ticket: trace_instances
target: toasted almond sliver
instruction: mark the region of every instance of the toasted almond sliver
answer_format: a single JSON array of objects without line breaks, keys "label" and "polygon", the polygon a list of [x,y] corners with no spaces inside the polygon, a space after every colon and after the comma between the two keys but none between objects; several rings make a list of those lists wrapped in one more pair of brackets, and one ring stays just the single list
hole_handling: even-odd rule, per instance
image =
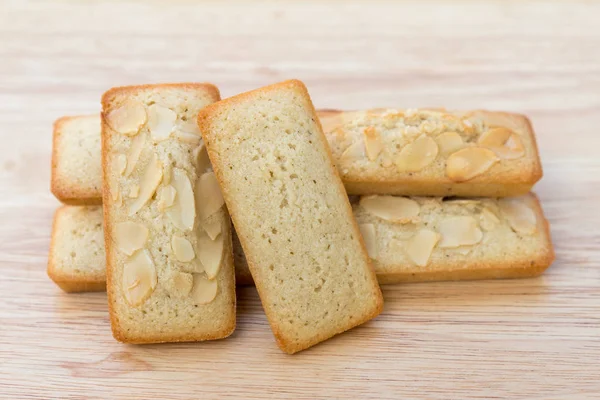
[{"label": "toasted almond sliver", "polygon": [[106,122],[115,132],[130,136],[137,135],[141,127],[146,123],[147,117],[146,110],[143,104],[138,101],[130,100],[123,103],[120,107],[110,110],[106,115]]},{"label": "toasted almond sliver", "polygon": [[173,235],[171,239],[171,246],[176,259],[181,262],[189,262],[195,258],[195,254],[191,243],[185,238]]},{"label": "toasted almond sliver", "polygon": [[129,197],[132,198],[137,198],[139,195],[139,185],[135,184],[131,184],[129,193]]},{"label": "toasted almond sliver", "polygon": [[195,194],[196,205],[200,218],[203,220],[209,217],[218,211],[224,204],[224,200],[217,180],[214,172],[207,172],[202,174],[196,183]]},{"label": "toasted almond sliver", "polygon": [[342,162],[352,163],[356,161],[365,159],[366,154],[365,151],[365,146],[362,140],[359,140],[350,145],[341,155],[340,160]]},{"label": "toasted almond sliver", "polygon": [[459,150],[448,157],[446,164],[446,174],[452,181],[460,182],[469,180],[485,172],[494,164],[498,161],[498,158],[494,152],[488,149],[476,147],[470,147]]},{"label": "toasted almond sliver", "polygon": [[140,181],[140,187],[139,196],[132,201],[129,211],[129,216],[136,214],[152,197],[155,191],[162,179],[163,173],[162,166],[155,153],[153,153]]},{"label": "toasted almond sliver", "polygon": [[136,251],[144,247],[149,235],[149,230],[144,225],[129,221],[121,222],[114,225],[113,238],[116,246],[119,250],[128,255],[132,255]]},{"label": "toasted almond sliver", "polygon": [[418,218],[420,207],[416,201],[405,197],[393,196],[384,196],[374,195],[372,196],[362,196],[359,202],[361,206],[369,213],[387,221],[398,223],[406,223],[415,222]]},{"label": "toasted almond sliver", "polygon": [[441,235],[441,240],[439,244],[439,248],[452,248],[477,244],[482,240],[483,234],[476,221],[472,216],[452,216],[444,219],[439,223],[438,230]]},{"label": "toasted almond sliver", "polygon": [[434,139],[426,135],[421,135],[415,140],[402,148],[395,160],[396,165],[399,171],[406,172],[416,172],[422,170],[430,164],[436,159],[438,152],[438,147]]},{"label": "toasted almond sliver", "polygon": [[209,158],[205,144],[202,141],[194,151],[194,157],[196,161],[196,165],[199,176],[210,170],[211,170],[211,166]]},{"label": "toasted almond sliver", "polygon": [[216,213],[201,222],[202,227],[206,233],[207,233],[211,240],[215,240],[215,239],[222,231],[222,220],[221,215]]},{"label": "toasted almond sliver", "polygon": [[524,202],[522,198],[504,198],[499,200],[499,207],[502,214],[508,221],[510,225],[516,232],[527,235],[530,235],[536,232],[537,228],[537,218],[533,210]]},{"label": "toasted almond sliver", "polygon": [[146,139],[146,134],[143,133],[136,136],[132,139],[127,158],[126,168],[124,174],[125,176],[129,176],[135,168],[142,152]]},{"label": "toasted almond sliver", "polygon": [[116,174],[112,174],[109,179],[110,185],[110,192],[111,198],[113,201],[117,201],[120,195],[119,184],[119,179],[118,179]]},{"label": "toasted almond sliver", "polygon": [[197,255],[203,266],[208,279],[214,279],[219,271],[222,263],[224,244],[224,235],[220,234],[213,240],[204,232],[199,232],[198,237]]},{"label": "toasted almond sliver", "polygon": [[428,229],[421,229],[407,242],[406,251],[411,260],[417,265],[423,267],[427,266],[432,253],[435,246],[438,242],[440,238],[440,234]]},{"label": "toasted almond sliver", "polygon": [[191,183],[184,169],[174,168],[172,170],[171,184],[174,188],[176,193],[173,205],[168,208],[166,212],[173,224],[179,229],[183,231],[188,231],[193,228],[196,215],[196,210],[195,205],[194,194]]},{"label": "toasted almond sliver", "polygon": [[176,191],[174,187],[170,185],[166,185],[159,188],[158,193],[158,210],[163,211],[173,205],[176,195]]},{"label": "toasted almond sliver", "polygon": [[465,145],[461,136],[456,132],[449,131],[443,133],[436,137],[436,141],[439,147],[439,150],[442,155],[446,155],[455,152],[461,148]]},{"label": "toasted almond sliver", "polygon": [[190,295],[193,285],[193,275],[190,273],[174,270],[169,275],[169,277],[166,283],[167,288],[170,294],[181,298]]},{"label": "toasted almond sliver", "polygon": [[185,131],[177,130],[177,129],[173,131],[173,136],[180,141],[186,143],[194,145],[197,145],[202,139],[201,137],[193,133],[190,133]]},{"label": "toasted almond sliver", "polygon": [[210,280],[203,274],[199,274],[195,273],[193,276],[193,285],[191,293],[191,297],[196,304],[207,304],[213,301],[217,295],[218,287],[218,280]]},{"label": "toasted almond sliver", "polygon": [[122,286],[125,298],[130,305],[135,307],[143,303],[153,292],[157,283],[157,273],[152,259],[148,250],[139,250],[124,264],[123,271]]},{"label": "toasted almond sliver", "polygon": [[510,129],[502,127],[494,127],[483,133],[481,135],[478,140],[479,145],[493,150],[501,159],[516,159],[524,156],[525,150],[522,142],[518,135]]},{"label": "toasted almond sliver", "polygon": [[480,223],[482,228],[486,231],[491,231],[495,229],[499,225],[500,221],[494,212],[487,207],[484,207],[481,212],[480,217]]},{"label": "toasted almond sliver", "polygon": [[364,135],[364,139],[366,151],[368,158],[372,161],[376,160],[383,148],[380,135],[377,131],[373,126],[369,126],[363,130]]},{"label": "toasted almond sliver", "polygon": [[469,254],[473,248],[474,247],[457,247],[459,248],[455,248],[455,251],[460,254],[465,256]]},{"label": "toasted almond sliver", "polygon": [[126,169],[127,165],[127,157],[123,154],[118,154],[115,159],[115,170],[121,175],[123,175]]},{"label": "toasted almond sliver", "polygon": [[156,142],[162,141],[168,139],[174,128],[175,122],[177,118],[177,114],[170,109],[157,104],[154,104],[148,107],[148,121],[147,125],[150,131],[153,140]]},{"label": "toasted almond sliver", "polygon": [[358,224],[359,229],[366,247],[368,254],[371,259],[377,259],[378,254],[376,232],[374,224],[366,223],[368,224]]}]

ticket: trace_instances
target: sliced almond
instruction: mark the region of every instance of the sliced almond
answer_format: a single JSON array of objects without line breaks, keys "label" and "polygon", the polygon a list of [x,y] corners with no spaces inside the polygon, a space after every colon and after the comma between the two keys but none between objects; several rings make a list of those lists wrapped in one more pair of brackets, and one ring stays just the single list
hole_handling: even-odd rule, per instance
[{"label": "sliced almond", "polygon": [[132,198],[137,198],[139,195],[139,185],[135,184],[131,184],[129,193],[129,197]]},{"label": "sliced almond", "polygon": [[446,155],[454,152],[460,149],[465,145],[461,136],[456,132],[449,131],[443,133],[436,137],[436,141],[439,147],[440,154]]},{"label": "sliced almond", "polygon": [[179,229],[183,231],[188,231],[193,228],[196,214],[194,199],[194,195],[190,181],[185,171],[179,168],[172,168],[172,174],[171,183],[175,190],[176,194],[173,204],[166,212],[173,224]]},{"label": "sliced almond", "polygon": [[175,197],[176,195],[176,191],[174,187],[170,185],[166,185],[159,188],[157,197],[158,201],[157,205],[159,210],[162,211],[170,207],[174,204]]},{"label": "sliced almond", "polygon": [[517,232],[523,234],[530,235],[536,232],[537,228],[537,218],[533,210],[529,206],[525,204],[521,198],[504,198],[499,200],[498,204],[502,214],[508,221],[511,227]]},{"label": "sliced almond", "polygon": [[163,168],[163,182],[165,185],[169,185],[170,183],[171,178],[172,174],[171,169],[172,171],[172,166],[170,163],[166,163]]},{"label": "sliced almond", "polygon": [[472,207],[478,206],[481,202],[480,200],[472,199],[462,199],[458,198],[460,199],[450,199],[442,201],[446,204],[451,205],[456,205],[465,207],[470,206],[474,206]]},{"label": "sliced almond", "polygon": [[136,251],[144,247],[149,235],[149,230],[144,225],[129,221],[114,224],[113,237],[116,246],[119,250],[128,255],[132,255]]},{"label": "sliced almond", "polygon": [[448,157],[446,164],[446,174],[452,181],[460,182],[469,180],[485,172],[494,164],[498,161],[498,158],[493,151],[484,148],[474,147],[470,147],[459,150]]},{"label": "sliced almond", "polygon": [[217,180],[214,172],[207,172],[202,174],[196,183],[195,191],[196,197],[195,196],[196,205],[200,218],[203,220],[217,212],[224,204],[224,200]]},{"label": "sliced almond", "polygon": [[362,160],[366,157],[365,150],[365,146],[362,140],[358,140],[360,141],[355,142],[348,147],[341,155],[340,160],[342,162],[348,163],[352,163],[358,160]]},{"label": "sliced almond", "polygon": [[173,132],[173,136],[178,140],[182,142],[194,145],[197,145],[202,139],[201,137],[195,134],[184,131],[178,130],[174,130]]},{"label": "sliced almond", "polygon": [[166,282],[167,288],[170,294],[179,297],[185,297],[190,295],[193,285],[193,275],[190,273],[175,270],[170,273],[168,278]]},{"label": "sliced almond", "polygon": [[114,198],[114,205],[118,206],[116,207],[121,207],[123,203],[123,199],[121,194],[120,191],[119,192],[117,187],[117,196],[115,200]]},{"label": "sliced almond", "polygon": [[139,196],[131,203],[129,211],[129,216],[131,216],[138,212],[152,197],[155,191],[162,179],[162,166],[155,153],[153,153],[140,181],[140,187]]},{"label": "sliced almond", "polygon": [[358,224],[359,229],[366,247],[368,254],[371,259],[377,259],[378,254],[376,232],[374,224],[367,223],[369,224]]},{"label": "sliced almond", "polygon": [[428,229],[420,229],[407,243],[406,248],[407,256],[417,265],[423,267],[427,266],[433,250],[440,238],[440,234]]},{"label": "sliced almond", "polygon": [[380,135],[377,131],[373,126],[369,126],[363,130],[364,135],[364,139],[366,151],[368,158],[372,161],[376,160],[383,148]]},{"label": "sliced almond", "polygon": [[149,129],[154,142],[159,142],[168,139],[174,128],[175,123],[177,119],[177,114],[170,109],[157,104],[153,104],[147,108],[148,116],[148,121],[147,125]]},{"label": "sliced almond", "polygon": [[129,176],[133,171],[139,159],[145,143],[146,139],[146,134],[141,134],[136,136],[132,139],[131,144],[129,151],[127,155],[127,159],[126,168],[124,174],[125,176]]},{"label": "sliced almond", "polygon": [[203,274],[193,274],[193,285],[191,293],[191,297],[195,304],[207,304],[211,302],[215,299],[218,289],[218,284],[217,280],[210,280]]},{"label": "sliced almond", "polygon": [[181,262],[189,262],[195,258],[195,254],[191,243],[185,238],[173,235],[171,241],[171,246],[176,259]]},{"label": "sliced almond", "polygon": [[119,184],[119,180],[116,175],[111,175],[109,179],[110,183],[110,194],[113,201],[119,200],[118,199],[120,195]]},{"label": "sliced almond", "polygon": [[115,164],[115,170],[121,175],[123,175],[126,169],[127,165],[127,157],[123,154],[118,154],[114,160]]},{"label": "sliced almond", "polygon": [[478,225],[476,220],[471,216],[454,216],[443,219],[438,226],[438,230],[442,237],[438,247],[445,248],[452,248],[477,244],[482,240],[483,234]]},{"label": "sliced almond", "polygon": [[222,231],[222,216],[215,213],[211,216],[201,222],[201,225],[205,232],[207,233],[211,240],[215,240],[215,239]]},{"label": "sliced almond", "polygon": [[211,169],[211,165],[205,144],[202,141],[194,151],[194,158],[195,156],[197,170],[200,175],[210,170]]},{"label": "sliced almond", "polygon": [[157,273],[152,259],[148,250],[138,250],[124,265],[122,283],[122,288],[126,299],[129,304],[134,307],[143,303],[153,292],[157,284]]},{"label": "sliced almond", "polygon": [[456,252],[462,255],[466,255],[465,256],[469,254],[473,248],[471,247],[459,247],[455,249]]},{"label": "sliced almond", "polygon": [[220,234],[213,241],[205,232],[199,232],[198,239],[197,255],[204,268],[205,273],[209,279],[214,279],[218,273],[222,262],[224,243],[224,235]]},{"label": "sliced almond", "polygon": [[375,195],[361,197],[360,204],[367,212],[384,220],[397,223],[406,223],[415,222],[418,218],[420,207],[416,201],[405,197],[387,196],[381,196]]},{"label": "sliced almond", "polygon": [[481,134],[478,140],[479,145],[493,150],[501,159],[516,159],[524,156],[525,150],[522,142],[518,135],[510,129],[502,127],[495,127]]},{"label": "sliced almond", "polygon": [[482,228],[486,231],[491,231],[495,229],[499,225],[500,221],[494,212],[487,207],[484,207],[481,212],[480,217],[480,224]]},{"label": "sliced almond", "polygon": [[146,110],[143,104],[138,101],[130,100],[122,104],[121,106],[110,111],[106,115],[106,123],[116,132],[131,136],[135,135],[139,132],[141,127],[146,123],[147,117]]},{"label": "sliced almond", "polygon": [[181,120],[177,123],[177,130],[185,132],[191,134],[195,135],[201,139],[202,138],[201,133],[199,129],[199,127],[195,118],[190,118],[185,121]]},{"label": "sliced almond", "polygon": [[438,147],[435,141],[430,137],[426,135],[421,135],[414,141],[408,144],[402,148],[395,160],[396,165],[399,171],[406,172],[414,172],[419,171],[426,167],[434,161],[438,153]]}]

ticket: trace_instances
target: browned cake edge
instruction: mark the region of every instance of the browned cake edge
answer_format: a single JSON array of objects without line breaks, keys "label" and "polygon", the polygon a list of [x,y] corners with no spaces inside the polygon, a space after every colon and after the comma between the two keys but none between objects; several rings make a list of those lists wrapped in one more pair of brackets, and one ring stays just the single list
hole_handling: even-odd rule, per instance
[{"label": "browned cake edge", "polygon": [[55,258],[55,254],[54,250],[56,245],[57,238],[56,238],[58,227],[58,221],[68,206],[60,206],[55,212],[53,221],[49,254],[47,269],[47,274],[52,281],[64,291],[69,293],[82,292],[90,292],[105,291],[106,287],[106,282],[103,276],[99,277],[97,276],[89,279],[77,278],[63,274],[60,266]]},{"label": "browned cake edge", "polygon": [[[440,182],[438,178],[423,179],[417,175],[412,177],[406,177],[400,180],[383,179],[379,181],[358,178],[352,179],[345,177],[343,183],[349,195],[376,194],[384,194],[408,196],[449,196],[472,197],[509,197],[523,195],[529,192],[535,183],[539,181],[543,174],[536,137],[533,130],[532,125],[528,117],[522,114],[496,111],[472,110],[474,112],[481,112],[485,114],[499,114],[523,120],[527,126],[527,133],[534,147],[535,157],[530,169],[521,172],[519,176],[512,174],[503,180],[495,181],[485,176],[476,177],[466,182]],[[323,109],[316,112],[319,118],[333,118],[347,111],[334,109]],[[428,110],[441,110],[437,109],[426,108]]]},{"label": "browned cake edge", "polygon": [[59,174],[58,167],[59,160],[65,155],[61,155],[58,144],[61,138],[63,126],[69,121],[81,118],[91,117],[93,115],[82,115],[78,116],[65,116],[58,119],[54,122],[53,127],[52,153],[51,160],[51,178],[50,189],[54,196],[60,201],[66,204],[73,205],[102,205],[102,199],[97,191],[82,189],[69,182],[65,181],[64,177]]},{"label": "browned cake edge", "polygon": [[[118,316],[113,305],[116,301],[115,294],[113,290],[113,268],[111,256],[113,250],[110,235],[110,206],[113,202],[108,190],[107,169],[109,150],[109,141],[112,131],[107,123],[105,110],[115,96],[142,91],[147,89],[182,88],[196,90],[202,89],[207,91],[216,103],[220,98],[220,93],[216,86],[208,83],[175,83],[171,84],[143,85],[118,87],[108,90],[102,97],[102,159],[103,181],[103,213],[106,259],[106,273],[107,279],[106,283],[110,318],[112,332],[115,339],[124,343],[141,344],[168,342],[180,342],[209,340],[225,338],[232,334],[235,329],[236,322],[234,317],[231,325],[210,335],[176,335],[155,337],[151,335],[145,336],[128,335],[121,329]],[[232,252],[231,238],[225,242],[228,247],[223,250]],[[232,294],[235,303],[235,291]],[[232,285],[233,292],[236,286]]]},{"label": "browned cake edge", "polygon": [[[309,113],[313,115],[318,128],[317,136],[326,150],[334,173],[338,178],[339,186],[343,193],[344,189],[333,159],[327,140],[323,132],[322,127],[305,85],[300,80],[289,80],[234,96],[208,106],[201,110],[198,116],[198,124],[204,139],[213,168],[227,204],[232,204],[227,185],[224,181],[221,169],[221,155],[212,148],[212,133],[210,129],[214,116],[218,115],[220,108],[239,103],[253,98],[256,94],[269,92],[282,89],[291,89],[299,91],[309,107]],[[353,216],[350,202],[346,201],[346,211],[348,216],[353,222],[355,233],[359,239],[369,269],[372,276],[373,290],[377,297],[376,307],[373,311],[358,318],[346,329],[335,334],[337,334],[357,326],[379,315],[383,309],[383,297],[380,290],[373,267],[367,255],[366,247],[359,232],[358,226]],[[279,328],[271,310],[263,304],[263,308],[272,329],[278,345],[285,352],[292,354],[310,347],[335,335],[326,335],[298,346],[288,343]],[[259,295],[267,290],[261,280],[253,279]],[[243,249],[247,247],[247,239],[244,232],[237,231]],[[237,219],[237,213],[228,207],[234,226],[238,226]],[[258,267],[248,260],[248,266],[253,277]]]}]

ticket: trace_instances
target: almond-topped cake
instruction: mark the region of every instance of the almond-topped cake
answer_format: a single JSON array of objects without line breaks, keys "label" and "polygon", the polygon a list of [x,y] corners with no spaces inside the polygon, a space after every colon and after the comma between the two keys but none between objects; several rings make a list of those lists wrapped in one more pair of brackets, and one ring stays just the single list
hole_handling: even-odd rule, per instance
[{"label": "almond-topped cake", "polygon": [[497,197],[514,196],[527,193],[543,175],[534,134],[529,120],[524,115],[486,111],[455,112],[435,109],[375,109],[373,110],[345,112],[332,110],[321,111],[319,115],[340,175],[349,194],[384,194],[430,196]]},{"label": "almond-topped cake", "polygon": [[219,91],[210,84],[167,84],[113,88],[102,97],[102,148],[104,179],[103,203],[104,207],[104,227],[107,261],[107,287],[113,335],[120,341],[131,343],[194,341],[224,338],[235,330],[235,290],[230,222],[218,184],[209,164],[207,154],[195,121],[198,112],[207,105],[219,100]]},{"label": "almond-topped cake", "polygon": [[416,197],[411,198],[385,195],[364,196],[354,203],[353,209],[380,283],[392,283],[416,281],[485,279],[498,278],[519,278],[537,276],[544,272],[555,258],[547,220],[535,195],[528,194],[524,196],[493,199],[485,198],[451,199]]},{"label": "almond-topped cake", "polygon": [[383,299],[345,192],[335,167],[315,111],[305,86],[300,81],[287,81],[226,99],[202,110],[197,119],[214,169],[241,243],[266,314],[279,346],[288,353],[300,351],[360,324],[378,315],[383,308]]}]

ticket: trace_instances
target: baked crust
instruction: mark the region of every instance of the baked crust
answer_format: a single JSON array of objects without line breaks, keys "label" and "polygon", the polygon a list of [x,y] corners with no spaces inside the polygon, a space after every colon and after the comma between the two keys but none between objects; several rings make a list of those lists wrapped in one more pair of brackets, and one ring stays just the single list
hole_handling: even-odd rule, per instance
[{"label": "baked crust", "polygon": [[62,225],[63,219],[71,206],[65,205],[58,208],[55,212],[52,227],[51,237],[47,270],[48,276],[63,290],[68,293],[81,292],[93,292],[106,290],[106,279],[105,274],[86,271],[82,274],[75,271],[66,271],[67,267],[61,262],[58,252],[58,246],[60,238],[58,236],[60,229],[67,229]]},{"label": "baked crust", "polygon": [[[223,169],[226,155],[219,151],[212,145],[217,133],[211,127],[221,111],[253,99],[258,96],[284,90],[290,90],[296,92],[302,99],[317,126],[317,132],[316,136],[327,153],[331,171],[334,173],[337,190],[343,193],[344,189],[334,164],[332,156],[326,139],[322,132],[322,128],[307,90],[304,84],[297,80],[289,80],[252,91],[240,94],[208,106],[201,111],[198,116],[198,124],[204,139],[213,168],[220,185],[234,224],[237,228],[237,233],[243,248],[247,249],[252,246],[248,232],[244,230],[240,231],[241,221],[231,193],[231,188],[224,177]],[[350,324],[335,332],[322,332],[309,339],[293,343],[283,332],[273,310],[264,300],[269,289],[268,284],[257,278],[259,269],[265,266],[255,265],[251,259],[247,259],[249,268],[260,296],[263,307],[276,339],[278,346],[287,353],[292,354],[312,346],[335,335],[359,325],[377,316],[383,309],[383,300],[380,289],[377,283],[373,268],[368,259],[365,246],[359,233],[358,227],[352,215],[352,210],[349,202],[345,200],[344,209],[348,219],[352,221],[353,232],[359,239],[365,263],[368,267],[371,285],[371,292],[374,296],[375,306],[370,310],[356,317]],[[223,139],[224,133],[219,131],[220,139]]]},{"label": "baked crust", "polygon": [[233,267],[232,248],[230,228],[230,224],[224,224],[224,230],[222,234],[227,238],[224,242],[224,252],[223,263],[222,269],[230,271],[230,276],[225,278],[233,282],[229,293],[231,300],[230,306],[233,310],[232,316],[222,328],[205,334],[191,333],[185,333],[168,335],[163,333],[148,332],[144,335],[131,334],[122,328],[120,319],[116,309],[116,304],[118,300],[115,290],[115,250],[110,236],[111,228],[111,208],[113,201],[110,195],[108,178],[109,174],[108,167],[111,135],[115,134],[107,123],[105,111],[116,97],[121,97],[147,90],[176,89],[185,89],[204,92],[215,102],[220,100],[220,94],[216,86],[208,83],[176,83],[172,84],[142,85],[111,88],[102,97],[102,153],[103,187],[104,232],[106,249],[107,291],[112,332],[114,337],[121,342],[135,344],[197,341],[212,340],[226,338],[234,332],[236,324],[235,315],[235,279]]},{"label": "baked crust", "polygon": [[[386,168],[371,161],[362,169],[345,168],[340,158],[345,148],[344,138],[340,136],[340,128],[349,121],[365,113],[381,113],[383,109],[359,111],[346,111],[330,109],[318,110],[318,115],[325,130],[336,163],[341,172],[341,178],[349,195],[375,194],[385,194],[409,196],[450,196],[473,197],[501,197],[518,196],[528,193],[534,184],[541,179],[543,173],[535,136],[530,120],[524,115],[512,113],[481,110],[466,111],[446,111],[442,109],[421,109],[421,111],[429,111],[444,112],[450,115],[473,115],[494,126],[506,126],[519,133],[526,150],[525,156],[515,160],[502,160],[482,174],[464,182],[454,182],[445,175],[443,168],[445,161],[438,156],[439,165],[435,168],[429,168],[416,172],[399,172],[394,167]],[[405,110],[392,110],[400,113]],[[376,129],[381,127],[372,125]]]},{"label": "baked crust", "polygon": [[91,178],[85,182],[76,182],[71,179],[64,170],[63,161],[74,156],[66,153],[67,151],[62,142],[65,135],[64,129],[67,124],[82,120],[91,119],[95,119],[99,120],[99,115],[95,114],[93,115],[69,116],[61,117],[54,122],[53,129],[53,140],[51,162],[51,191],[57,199],[65,204],[76,205],[98,205],[102,204],[102,200],[101,187],[97,187],[93,183]]}]

